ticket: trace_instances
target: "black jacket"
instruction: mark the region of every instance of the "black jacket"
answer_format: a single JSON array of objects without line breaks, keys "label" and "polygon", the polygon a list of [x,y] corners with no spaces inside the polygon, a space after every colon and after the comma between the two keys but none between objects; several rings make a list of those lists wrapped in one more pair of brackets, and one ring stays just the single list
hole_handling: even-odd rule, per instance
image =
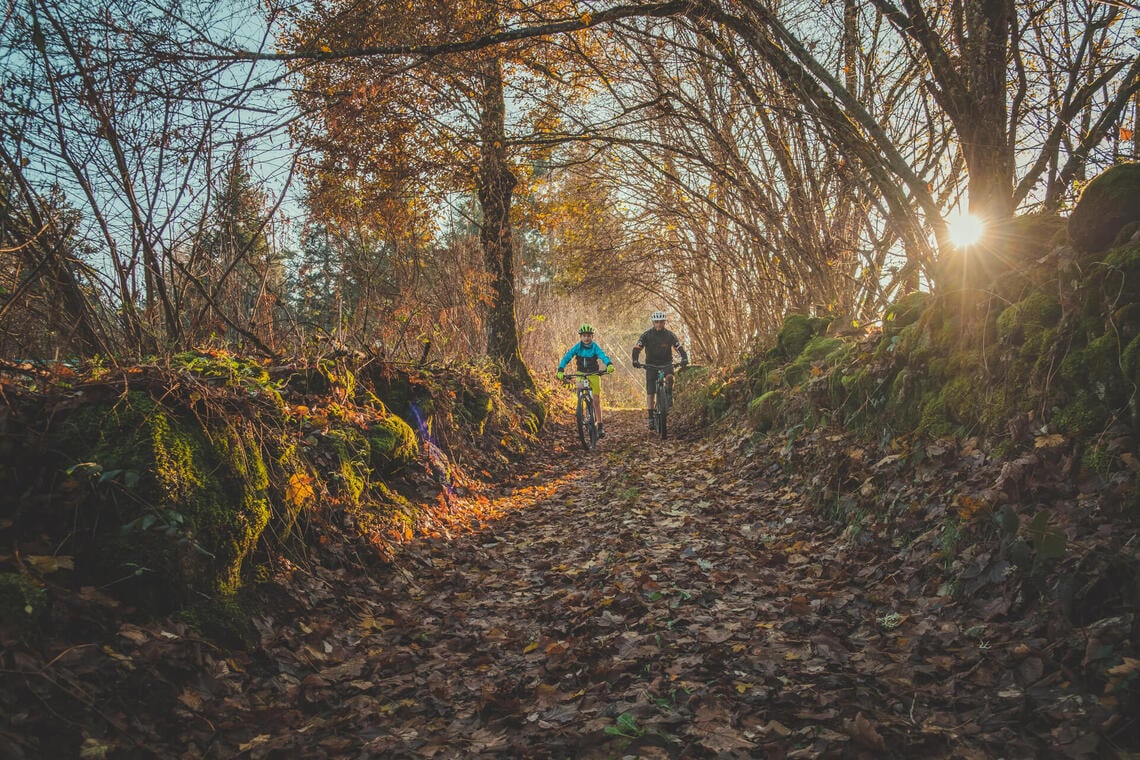
[{"label": "black jacket", "polygon": [[641,335],[632,352],[633,361],[637,363],[640,352],[644,349],[646,354],[645,363],[664,366],[672,363],[672,350],[676,349],[681,357],[682,361],[688,362],[688,358],[684,348],[674,333],[667,329],[658,330],[654,328],[650,328]]}]

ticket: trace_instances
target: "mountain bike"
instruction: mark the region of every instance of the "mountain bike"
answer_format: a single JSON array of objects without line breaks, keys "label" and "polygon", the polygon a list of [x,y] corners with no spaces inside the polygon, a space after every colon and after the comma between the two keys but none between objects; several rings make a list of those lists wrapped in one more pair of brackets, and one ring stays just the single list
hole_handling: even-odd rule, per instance
[{"label": "mountain bike", "polygon": [[584,450],[588,451],[596,447],[598,436],[598,430],[594,413],[594,397],[588,378],[593,375],[601,376],[605,372],[575,372],[565,374],[566,379],[574,378],[577,395],[576,412],[576,422],[579,439]]},{"label": "mountain bike", "polygon": [[655,388],[655,407],[653,411],[653,427],[663,440],[667,438],[667,420],[668,412],[672,404],[672,386],[666,381],[667,375],[667,370],[682,366],[679,362],[666,365],[643,364],[644,367],[657,370],[657,376]]}]

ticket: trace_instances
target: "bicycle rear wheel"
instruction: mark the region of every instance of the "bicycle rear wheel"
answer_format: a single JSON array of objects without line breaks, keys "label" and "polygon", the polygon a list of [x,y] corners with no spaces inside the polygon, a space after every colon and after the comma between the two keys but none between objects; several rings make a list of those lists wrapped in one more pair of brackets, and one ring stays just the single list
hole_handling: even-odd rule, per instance
[{"label": "bicycle rear wheel", "polygon": [[578,399],[576,413],[577,432],[583,449],[590,450],[592,443],[590,429],[592,426],[592,409],[590,409],[590,400],[583,394],[579,394]]}]

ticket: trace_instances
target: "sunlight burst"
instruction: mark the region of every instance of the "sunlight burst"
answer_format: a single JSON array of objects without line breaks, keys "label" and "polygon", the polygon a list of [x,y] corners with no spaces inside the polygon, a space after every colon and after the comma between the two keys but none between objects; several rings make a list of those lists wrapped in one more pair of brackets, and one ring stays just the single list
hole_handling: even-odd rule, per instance
[{"label": "sunlight burst", "polygon": [[968,213],[963,213],[947,218],[947,232],[951,243],[960,248],[971,246],[979,241],[984,231],[984,227],[980,219]]}]

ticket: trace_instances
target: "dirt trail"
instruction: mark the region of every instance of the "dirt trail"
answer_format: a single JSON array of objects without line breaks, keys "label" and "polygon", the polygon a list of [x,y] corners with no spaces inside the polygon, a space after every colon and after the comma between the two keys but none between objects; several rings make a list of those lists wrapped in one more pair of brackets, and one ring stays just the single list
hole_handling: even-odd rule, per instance
[{"label": "dirt trail", "polygon": [[1047,707],[1064,710],[1057,680],[1042,684],[1041,661],[1024,648],[1015,630],[990,625],[944,596],[925,596],[921,557],[839,532],[802,507],[795,489],[760,476],[766,464],[725,453],[733,438],[652,440],[640,413],[618,412],[608,418],[608,436],[593,453],[576,450],[568,431],[560,430],[544,474],[498,494],[492,510],[503,515],[477,532],[414,543],[386,570],[363,577],[344,571],[298,569],[290,583],[303,604],[257,621],[263,643],[253,656],[233,656],[159,630],[123,627],[113,654],[161,674],[161,683],[148,682],[139,715],[107,714],[107,721],[137,738],[136,755],[234,757],[641,757],[1027,757],[1051,755]]},{"label": "dirt trail", "polygon": [[[913,598],[903,560],[888,548],[881,557],[855,547],[801,508],[792,489],[773,487],[721,448],[732,441],[652,440],[639,413],[611,414],[608,436],[595,453],[576,451],[568,434],[556,446],[558,465],[548,478],[499,497],[506,516],[471,536],[420,543],[403,554],[402,571],[355,586],[348,597],[330,597],[293,624],[267,631],[267,650],[282,660],[280,677],[243,685],[246,715],[215,738],[225,747],[245,747],[256,757],[274,749],[346,756],[377,754],[389,757],[567,757],[946,756],[1032,756],[1036,749],[1019,736],[1017,706],[999,694],[999,673],[980,640],[970,640],[943,597]],[[346,602],[358,611],[350,628],[334,626]],[[288,719],[269,725],[259,703],[276,719],[284,702]]]}]

